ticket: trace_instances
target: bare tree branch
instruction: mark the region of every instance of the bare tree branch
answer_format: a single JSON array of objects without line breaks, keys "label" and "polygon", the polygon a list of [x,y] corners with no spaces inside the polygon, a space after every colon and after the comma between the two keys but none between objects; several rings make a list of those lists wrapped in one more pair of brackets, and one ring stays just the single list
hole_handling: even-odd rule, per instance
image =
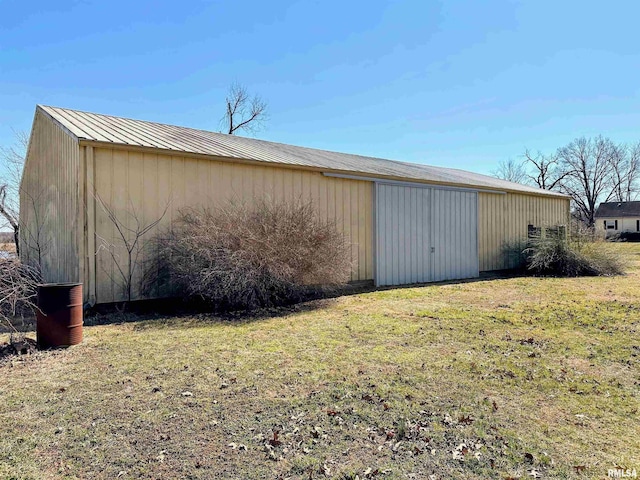
[{"label": "bare tree branch", "polygon": [[554,190],[558,188],[568,173],[560,169],[557,155],[544,156],[540,151],[536,155],[532,155],[530,151],[526,150],[524,155],[525,165],[530,167],[531,172],[526,175],[532,182],[540,188],[548,190]]},{"label": "bare tree branch", "polygon": [[220,121],[226,133],[234,135],[239,129],[250,133],[255,133],[263,127],[264,123],[267,119],[267,104],[258,96],[250,97],[245,87],[237,83],[231,85],[228,95],[226,98],[226,108],[224,117]]},{"label": "bare tree branch", "polygon": [[17,253],[19,254],[20,250],[19,239],[19,193],[22,173],[29,141],[29,137],[26,132],[18,131],[14,131],[15,139],[14,144],[8,147],[0,147],[0,172],[4,171],[3,177],[0,180],[0,215],[5,221],[4,225],[0,224],[0,228],[8,226],[13,230]]},{"label": "bare tree branch", "polygon": [[640,179],[640,142],[632,146],[622,145],[617,146],[610,163],[612,174],[613,190],[609,196],[609,200],[621,202],[626,202],[634,200],[637,196],[640,187],[639,183]]},{"label": "bare tree branch", "polygon": [[[108,241],[102,237],[95,235],[100,243],[97,248],[96,255],[103,251],[108,253],[118,272],[116,278],[110,276],[112,281],[120,283],[126,298],[127,303],[131,302],[133,295],[133,285],[134,277],[140,266],[139,261],[141,252],[144,247],[145,236],[157,226],[165,217],[170,205],[169,201],[160,216],[147,224],[143,223],[140,215],[129,198],[130,210],[119,216],[114,207],[108,205],[96,192],[95,197],[102,210],[116,230],[117,236],[117,243]],[[127,216],[134,223],[133,227],[128,226]],[[125,254],[122,258],[117,252],[123,248]]]},{"label": "bare tree branch", "polygon": [[498,168],[490,173],[495,177],[508,181],[518,183],[524,183],[529,178],[523,164],[513,159],[509,158],[508,160],[501,160],[498,165]]},{"label": "bare tree branch", "polygon": [[599,136],[594,139],[582,137],[575,140],[566,146],[559,149],[557,155],[561,168],[565,175],[560,185],[560,189],[572,197],[578,216],[589,226],[594,226],[595,211],[600,201],[610,199],[615,191],[614,175],[611,167],[619,153],[617,148],[610,139]]}]

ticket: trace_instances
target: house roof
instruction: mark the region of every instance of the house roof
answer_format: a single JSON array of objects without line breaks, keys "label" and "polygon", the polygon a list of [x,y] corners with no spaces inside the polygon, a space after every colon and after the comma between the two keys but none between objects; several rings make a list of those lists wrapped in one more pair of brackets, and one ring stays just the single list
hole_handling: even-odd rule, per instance
[{"label": "house roof", "polygon": [[595,213],[595,218],[625,217],[640,217],[640,201],[634,201],[630,202],[604,202],[599,205]]},{"label": "house roof", "polygon": [[543,196],[566,197],[561,194],[515,183],[480,174],[452,168],[438,167],[296,146],[190,128],[55,107],[37,105],[39,109],[47,114],[81,142],[95,142],[158,149],[174,152],[181,152],[234,159],[319,169],[334,173],[394,179],[517,192]]}]

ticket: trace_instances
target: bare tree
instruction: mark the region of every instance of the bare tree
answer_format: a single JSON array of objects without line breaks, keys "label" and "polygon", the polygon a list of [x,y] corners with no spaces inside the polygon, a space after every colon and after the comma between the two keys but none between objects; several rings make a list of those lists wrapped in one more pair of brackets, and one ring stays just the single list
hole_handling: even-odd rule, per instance
[{"label": "bare tree", "polygon": [[[129,199],[130,210],[119,216],[115,209],[106,203],[96,193],[95,197],[110,222],[115,228],[117,235],[116,241],[112,242],[98,236],[100,243],[95,254],[103,251],[107,252],[111,258],[116,269],[116,277],[110,280],[120,283],[128,304],[132,299],[134,277],[140,266],[140,256],[145,246],[145,236],[151,231],[162,221],[166,214],[170,204],[168,203],[159,217],[148,223],[144,223],[139,212],[135,208]],[[120,250],[124,250],[124,259],[120,254]]]},{"label": "bare tree", "polygon": [[498,168],[492,172],[492,176],[508,181],[518,183],[524,183],[528,178],[527,172],[522,163],[510,158],[507,160],[501,160],[498,164]]},{"label": "bare tree", "polygon": [[547,156],[538,151],[537,155],[532,155],[528,149],[524,153],[525,165],[530,167],[530,173],[527,173],[527,177],[536,185],[540,188],[548,190],[558,189],[568,172],[561,169],[559,164],[557,155],[551,155]]},{"label": "bare tree", "polygon": [[239,129],[254,134],[263,127],[264,123],[267,119],[267,104],[258,96],[250,97],[245,87],[237,83],[233,83],[230,88],[226,98],[226,110],[221,122],[225,132],[234,135]]},{"label": "bare tree", "polygon": [[20,226],[19,215],[19,194],[21,178],[29,140],[29,136],[26,132],[18,131],[14,132],[16,139],[14,144],[8,147],[0,147],[0,169],[4,170],[4,174],[0,179],[0,215],[4,220],[4,224],[0,224],[0,228],[5,227],[10,227],[13,231],[17,254],[20,250],[19,239],[19,230]]},{"label": "bare tree", "polygon": [[0,184],[0,215],[6,220],[6,224],[2,226],[9,226],[13,231],[13,235],[17,253],[19,256],[19,222],[18,209],[13,207],[9,194],[10,190],[8,185],[6,184]]},{"label": "bare tree", "polygon": [[615,153],[612,158],[611,165],[613,188],[613,192],[610,200],[621,202],[626,202],[634,200],[637,196],[640,189],[640,141],[636,144],[631,146],[623,145],[617,146]]},{"label": "bare tree", "polygon": [[561,182],[560,189],[572,197],[576,213],[583,222],[590,227],[594,225],[594,214],[599,202],[609,200],[614,194],[613,172],[611,167],[618,153],[616,145],[609,139],[599,136],[594,139],[582,137],[575,140],[566,146],[559,149],[557,155],[560,166],[565,175]]}]

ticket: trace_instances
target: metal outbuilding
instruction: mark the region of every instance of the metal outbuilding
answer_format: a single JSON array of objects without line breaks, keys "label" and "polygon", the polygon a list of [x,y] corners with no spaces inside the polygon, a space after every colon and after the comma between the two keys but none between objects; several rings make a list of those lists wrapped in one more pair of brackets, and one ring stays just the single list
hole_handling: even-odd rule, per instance
[{"label": "metal outbuilding", "polygon": [[[569,199],[564,195],[465,171],[306,148],[175,126],[46,106],[37,106],[25,166],[21,190],[22,256],[28,262],[38,256],[47,282],[84,282],[85,300],[95,304],[122,300],[124,295],[117,281],[117,266],[103,248],[114,243],[118,235],[98,203],[99,198],[123,218],[136,216],[147,222],[159,217],[168,205],[168,210],[157,229],[169,227],[184,206],[213,206],[232,199],[248,202],[266,195],[278,199],[302,198],[312,200],[321,216],[336,222],[352,245],[353,281],[374,281],[378,285],[395,285],[477,277],[481,271],[511,268],[512,260],[505,252],[505,245],[526,238],[528,226],[552,226],[569,224]],[[136,272],[134,298],[142,298],[139,288],[141,272]]]}]

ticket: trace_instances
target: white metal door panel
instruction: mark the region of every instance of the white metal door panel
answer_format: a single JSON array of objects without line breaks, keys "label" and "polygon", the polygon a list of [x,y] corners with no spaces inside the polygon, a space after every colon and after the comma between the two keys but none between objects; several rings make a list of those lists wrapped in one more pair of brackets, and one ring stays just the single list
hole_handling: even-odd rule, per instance
[{"label": "white metal door panel", "polygon": [[430,281],[429,254],[429,218],[431,213],[428,207],[431,189],[426,188],[381,184],[376,184],[376,285],[401,285],[411,283],[421,283]]},{"label": "white metal door panel", "polygon": [[376,187],[376,285],[399,285],[478,276],[477,223],[477,192],[459,191],[378,183]]},{"label": "white metal door panel", "polygon": [[430,282],[429,225],[430,211],[428,207],[431,189],[417,187],[377,184],[376,189],[376,285],[395,285]]},{"label": "white metal door panel", "polygon": [[479,265],[477,231],[478,227],[477,216],[477,192],[438,189],[434,189],[432,194],[431,211],[432,216],[430,241],[432,253],[431,272],[431,281],[437,281],[477,277],[479,273]]}]

